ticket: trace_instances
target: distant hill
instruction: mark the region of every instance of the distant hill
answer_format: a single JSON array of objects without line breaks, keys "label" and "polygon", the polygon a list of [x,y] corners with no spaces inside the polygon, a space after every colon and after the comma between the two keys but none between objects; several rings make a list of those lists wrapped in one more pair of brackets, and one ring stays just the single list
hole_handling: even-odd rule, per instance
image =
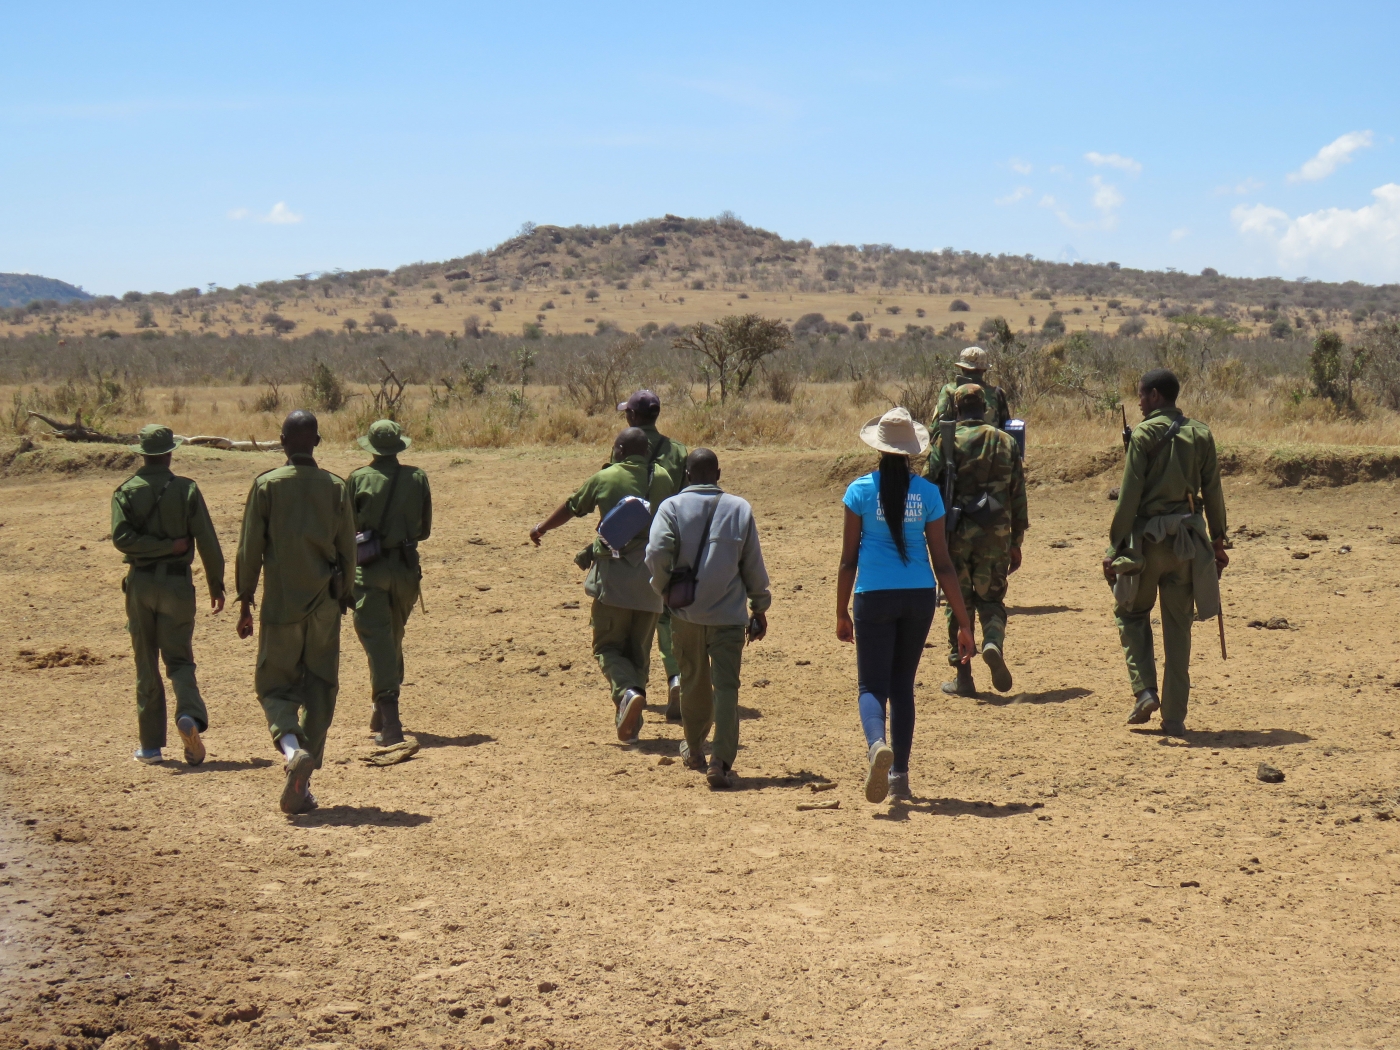
[{"label": "distant hill", "polygon": [[78,287],[59,280],[40,276],[24,274],[0,273],[0,308],[25,305],[34,300],[49,300],[61,303],[89,300],[94,297]]}]

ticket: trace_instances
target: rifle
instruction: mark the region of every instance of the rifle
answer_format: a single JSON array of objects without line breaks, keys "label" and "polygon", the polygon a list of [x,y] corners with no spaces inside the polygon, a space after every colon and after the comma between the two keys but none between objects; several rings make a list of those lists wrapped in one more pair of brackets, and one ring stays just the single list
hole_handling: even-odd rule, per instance
[{"label": "rifle", "polygon": [[1120,412],[1122,416],[1123,426],[1121,434],[1123,445],[1126,452],[1130,444],[1132,435],[1132,428],[1128,425],[1125,406],[1120,403]]},{"label": "rifle", "polygon": [[956,474],[955,454],[957,421],[953,420],[940,420],[940,435],[943,457],[942,494],[945,512],[945,530],[949,536],[957,529],[961,516],[961,509],[954,505]]}]

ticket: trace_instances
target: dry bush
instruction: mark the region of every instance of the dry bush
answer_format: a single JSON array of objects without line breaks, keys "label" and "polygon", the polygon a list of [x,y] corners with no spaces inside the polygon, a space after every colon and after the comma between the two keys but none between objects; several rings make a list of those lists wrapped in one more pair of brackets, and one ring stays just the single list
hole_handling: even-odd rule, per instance
[{"label": "dry bush", "polygon": [[877,401],[884,400],[885,396],[881,387],[877,380],[868,375],[862,375],[852,386],[850,392],[850,400],[852,405],[859,408]]},{"label": "dry bush", "polygon": [[624,395],[624,388],[633,375],[635,363],[643,344],[639,336],[629,334],[608,345],[590,351],[576,358],[566,369],[564,386],[569,397],[589,415],[613,411]]},{"label": "dry bush", "polygon": [[786,370],[775,370],[767,373],[767,392],[770,399],[776,403],[783,404],[791,404],[797,388],[797,377],[792,373]]}]

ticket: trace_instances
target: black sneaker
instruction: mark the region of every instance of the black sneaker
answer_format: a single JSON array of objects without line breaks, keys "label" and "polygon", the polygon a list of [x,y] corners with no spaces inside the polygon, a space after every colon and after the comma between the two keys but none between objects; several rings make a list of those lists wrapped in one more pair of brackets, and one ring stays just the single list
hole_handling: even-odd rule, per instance
[{"label": "black sneaker", "polygon": [[730,768],[718,760],[711,758],[707,770],[707,781],[711,790],[729,790],[735,786],[735,777]]},{"label": "black sneaker", "polygon": [[687,741],[682,741],[679,746],[680,757],[685,768],[701,772],[706,772],[707,764],[703,748],[697,752],[691,752]]},{"label": "black sneaker", "polygon": [[674,676],[669,680],[668,689],[668,703],[666,709],[665,716],[668,723],[678,723],[682,722],[681,707],[681,685],[679,676]]},{"label": "black sneaker", "polygon": [[315,759],[304,749],[297,749],[286,763],[284,788],[280,801],[280,809],[286,814],[291,815],[305,811],[312,798],[309,791],[309,781],[315,766]]},{"label": "black sneaker", "polygon": [[627,689],[624,694],[616,715],[617,739],[625,743],[637,742],[645,710],[646,695],[634,689]]}]

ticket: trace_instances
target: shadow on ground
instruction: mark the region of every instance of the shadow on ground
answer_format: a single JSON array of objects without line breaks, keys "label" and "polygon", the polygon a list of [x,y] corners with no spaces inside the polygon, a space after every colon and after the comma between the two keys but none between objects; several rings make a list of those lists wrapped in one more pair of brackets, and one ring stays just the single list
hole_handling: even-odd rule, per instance
[{"label": "shadow on ground", "polygon": [[293,818],[295,826],[306,827],[342,827],[365,826],[398,827],[416,827],[430,822],[433,818],[426,814],[412,813],[401,810],[386,811],[377,806],[348,806],[342,805],[321,808]]},{"label": "shadow on ground", "polygon": [[1071,687],[1036,693],[1025,692],[1009,695],[979,693],[977,697],[980,703],[990,706],[1009,706],[1019,704],[1058,704],[1093,695],[1093,690],[1079,687]]},{"label": "shadow on ground", "polygon": [[1038,606],[1018,607],[1008,607],[1006,610],[1008,617],[1015,616],[1033,616],[1053,614],[1067,612],[1083,612],[1082,608],[1059,605],[1042,605]]},{"label": "shadow on ground", "polygon": [[178,775],[242,771],[268,767],[274,764],[272,759],[259,758],[244,760],[207,760],[198,766],[189,766],[181,764],[174,772]]},{"label": "shadow on ground", "polygon": [[[1313,738],[1306,734],[1285,729],[1207,731],[1186,729],[1183,746],[1235,749],[1269,748],[1286,746],[1310,742]],[[1165,742],[1168,738],[1164,737],[1158,727],[1133,729],[1129,731],[1140,736],[1159,737]]]},{"label": "shadow on ground", "polygon": [[495,738],[486,734],[474,733],[458,736],[441,736],[429,733],[413,733],[422,748],[444,747],[473,747],[486,743],[495,742]]},{"label": "shadow on ground", "polygon": [[968,815],[986,818],[1000,818],[1028,814],[1043,807],[1042,803],[1028,803],[1016,802],[1000,804],[996,803],[947,798],[931,799],[916,797],[911,803],[893,803],[889,812],[873,814],[875,820],[904,821],[914,814],[952,817]]}]

